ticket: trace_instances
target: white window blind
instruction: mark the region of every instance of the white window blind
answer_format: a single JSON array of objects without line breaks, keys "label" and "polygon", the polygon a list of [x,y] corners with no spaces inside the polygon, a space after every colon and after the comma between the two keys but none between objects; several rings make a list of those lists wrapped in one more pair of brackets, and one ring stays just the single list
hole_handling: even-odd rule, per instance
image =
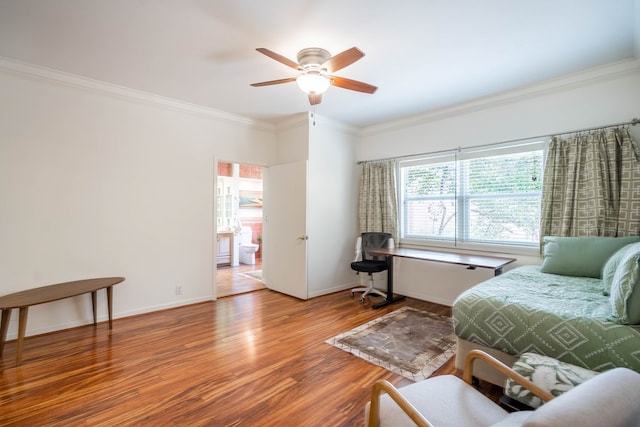
[{"label": "white window blind", "polygon": [[452,152],[435,156],[400,162],[401,172],[402,200],[401,215],[402,237],[416,238],[453,239],[456,234],[456,227],[455,223],[457,174],[456,169],[456,153]]},{"label": "white window blind", "polygon": [[544,151],[546,141],[529,141],[473,148],[418,158],[403,159],[398,162],[400,181],[401,240],[409,243],[426,244],[436,242],[458,246],[487,244],[496,245],[537,246],[539,238],[540,210]]}]

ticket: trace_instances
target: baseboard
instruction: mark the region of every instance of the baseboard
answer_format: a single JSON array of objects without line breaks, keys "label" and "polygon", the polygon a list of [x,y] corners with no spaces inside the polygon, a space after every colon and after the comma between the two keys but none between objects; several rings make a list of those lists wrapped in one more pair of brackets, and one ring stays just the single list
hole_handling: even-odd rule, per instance
[{"label": "baseboard", "polygon": [[[114,312],[113,319],[122,318],[142,314],[204,302],[213,300],[210,296],[183,300],[170,303],[144,307],[134,310],[119,312]],[[90,319],[79,319],[38,328],[31,329],[27,328],[26,335],[27,337],[40,335],[58,331],[92,324],[94,320]],[[10,331],[7,332],[7,341],[17,339],[17,316],[11,316],[15,318],[10,323],[9,327]],[[108,313],[103,313],[97,315],[97,322],[99,323],[108,321]]]},{"label": "baseboard", "polygon": [[344,284],[336,286],[329,288],[323,288],[322,290],[308,293],[308,298],[312,298],[333,293],[344,291],[357,287],[362,286],[359,282],[351,282],[353,283]]}]

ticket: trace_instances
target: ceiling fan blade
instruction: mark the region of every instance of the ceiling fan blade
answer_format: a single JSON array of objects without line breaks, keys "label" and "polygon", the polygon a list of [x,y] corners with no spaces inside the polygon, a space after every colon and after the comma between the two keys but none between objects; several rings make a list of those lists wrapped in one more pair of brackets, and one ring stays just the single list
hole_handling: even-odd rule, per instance
[{"label": "ceiling fan blade", "polygon": [[261,53],[295,70],[299,70],[300,68],[299,64],[283,56],[268,49],[264,48],[257,48],[256,50]]},{"label": "ceiling fan blade", "polygon": [[258,87],[272,85],[286,83],[296,81],[296,77],[290,77],[290,78],[268,81],[249,84],[254,87]]},{"label": "ceiling fan blade", "polygon": [[322,94],[318,94],[312,93],[307,95],[310,103],[310,105],[316,105],[321,103],[322,98]]},{"label": "ceiling fan blade", "polygon": [[326,68],[330,74],[341,69],[355,62],[363,57],[364,53],[355,47],[351,48],[331,57],[323,65],[322,63],[322,68]]},{"label": "ceiling fan blade", "polygon": [[341,77],[333,76],[329,76],[331,80],[331,85],[342,88],[366,93],[373,94],[378,88],[375,86],[362,82]]}]

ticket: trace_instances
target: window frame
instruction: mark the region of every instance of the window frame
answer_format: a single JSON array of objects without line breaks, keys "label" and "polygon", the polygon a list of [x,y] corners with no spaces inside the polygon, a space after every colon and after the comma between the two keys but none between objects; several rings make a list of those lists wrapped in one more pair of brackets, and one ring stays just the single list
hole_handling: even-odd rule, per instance
[{"label": "window frame", "polygon": [[[468,217],[466,210],[471,199],[486,197],[484,196],[469,196],[466,191],[459,188],[463,185],[460,171],[464,160],[482,157],[491,157],[506,154],[522,153],[533,151],[542,150],[539,181],[541,186],[540,199],[542,198],[542,182],[548,146],[551,138],[540,138],[477,146],[404,157],[396,159],[396,164],[399,223],[399,243],[405,246],[425,246],[478,251],[493,252],[534,256],[539,254],[539,242],[531,244],[478,242],[465,240],[469,230]],[[452,159],[455,165],[456,175],[455,182],[456,190],[453,198],[456,209],[455,235],[453,238],[421,237],[406,237],[405,218],[407,214],[405,208],[404,177],[402,172],[403,168],[424,164],[442,163],[448,159]],[[518,196],[512,193],[509,198]]]}]

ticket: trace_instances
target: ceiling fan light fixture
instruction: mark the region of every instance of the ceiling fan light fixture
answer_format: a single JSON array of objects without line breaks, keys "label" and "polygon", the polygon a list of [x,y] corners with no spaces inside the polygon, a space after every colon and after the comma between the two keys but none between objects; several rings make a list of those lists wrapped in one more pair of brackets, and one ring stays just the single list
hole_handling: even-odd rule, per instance
[{"label": "ceiling fan light fixture", "polygon": [[309,72],[300,75],[296,80],[299,87],[302,91],[308,94],[323,94],[329,87],[331,83],[329,78],[317,72]]},{"label": "ceiling fan light fixture", "polygon": [[365,54],[355,46],[333,56],[323,48],[306,48],[299,51],[297,56],[298,62],[293,61],[277,53],[265,48],[256,48],[257,51],[296,71],[299,76],[255,83],[250,86],[257,87],[275,85],[296,81],[301,90],[308,95],[309,105],[316,105],[321,103],[323,93],[331,86],[371,94],[376,91],[377,87],[370,84],[333,75],[333,73],[350,65],[362,58]]}]

